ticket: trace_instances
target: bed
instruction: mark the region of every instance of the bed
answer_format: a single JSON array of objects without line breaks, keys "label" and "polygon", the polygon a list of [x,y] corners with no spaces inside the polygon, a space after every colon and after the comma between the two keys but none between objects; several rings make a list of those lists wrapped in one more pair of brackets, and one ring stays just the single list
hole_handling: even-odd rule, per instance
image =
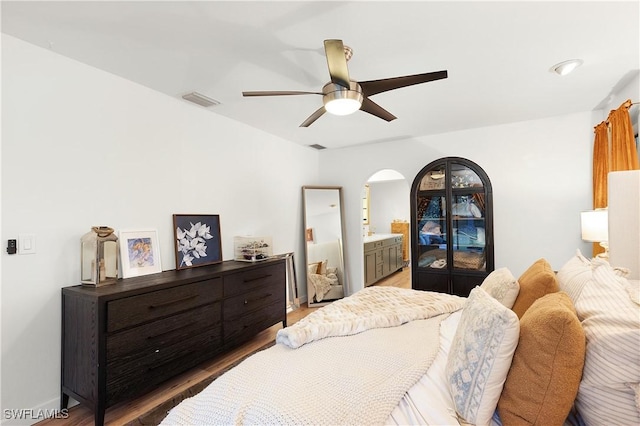
[{"label": "bed", "polygon": [[253,355],[214,381],[201,393],[180,403],[168,413],[162,424],[389,424],[559,425],[640,424],[640,350],[640,282],[626,279],[624,269],[614,268],[601,259],[586,259],[579,251],[556,274],[544,258],[537,260],[517,280],[507,268],[496,269],[466,298],[437,293],[387,287],[368,287],[350,296],[323,307],[294,324],[279,331],[275,345]]}]

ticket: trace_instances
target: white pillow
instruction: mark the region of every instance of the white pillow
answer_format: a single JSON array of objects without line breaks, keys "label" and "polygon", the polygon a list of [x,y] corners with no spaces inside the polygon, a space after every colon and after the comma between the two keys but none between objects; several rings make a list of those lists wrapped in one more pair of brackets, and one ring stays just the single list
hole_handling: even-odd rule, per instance
[{"label": "white pillow", "polygon": [[520,287],[517,280],[507,268],[503,267],[495,270],[486,277],[480,287],[510,310],[512,308],[519,293]]},{"label": "white pillow", "polygon": [[567,293],[575,306],[575,302],[579,297],[583,288],[592,278],[591,267],[591,261],[583,256],[579,250],[577,250],[575,255],[558,271],[557,278],[560,291],[563,291]]},{"label": "white pillow", "polygon": [[446,368],[446,373],[457,414],[461,421],[477,425],[485,425],[489,424],[496,407],[505,382],[518,341],[520,328],[518,316],[479,287],[475,287],[471,292],[462,312],[461,318],[449,352]]},{"label": "white pillow", "polygon": [[578,251],[577,259],[571,259],[558,273],[560,287],[575,290],[570,295],[584,330],[587,342],[585,362],[582,379],[576,400],[576,407],[587,424],[640,424],[640,396],[638,392],[640,381],[640,306],[633,300],[634,284],[623,277],[624,269],[611,267],[604,259],[596,258],[586,263]]},{"label": "white pillow", "polygon": [[[575,254],[557,273],[557,277],[560,290],[566,292],[574,303],[578,300],[584,286],[592,280],[592,260],[588,259],[582,255],[581,251],[578,249]],[[623,277],[629,274],[628,269],[619,267],[614,268],[609,266],[610,271],[617,276]],[[599,258],[595,258],[599,260],[595,264],[602,264],[603,261],[608,266],[608,261]]]}]

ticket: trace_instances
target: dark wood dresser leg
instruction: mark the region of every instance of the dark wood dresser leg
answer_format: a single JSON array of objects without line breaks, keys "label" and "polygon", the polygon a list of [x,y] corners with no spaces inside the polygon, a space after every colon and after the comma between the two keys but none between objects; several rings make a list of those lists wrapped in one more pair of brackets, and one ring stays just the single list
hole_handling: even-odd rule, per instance
[{"label": "dark wood dresser leg", "polygon": [[61,392],[60,409],[63,410],[68,408],[69,399],[69,395],[68,395],[63,392]]}]

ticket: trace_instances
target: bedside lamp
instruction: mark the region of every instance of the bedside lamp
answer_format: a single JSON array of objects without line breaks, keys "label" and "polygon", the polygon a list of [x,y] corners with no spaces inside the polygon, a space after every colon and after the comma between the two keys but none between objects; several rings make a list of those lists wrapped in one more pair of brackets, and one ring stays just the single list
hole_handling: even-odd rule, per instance
[{"label": "bedside lamp", "polygon": [[607,208],[602,208],[589,211],[581,212],[581,226],[582,240],[592,242],[598,242],[606,251],[596,256],[608,259],[608,212]]}]

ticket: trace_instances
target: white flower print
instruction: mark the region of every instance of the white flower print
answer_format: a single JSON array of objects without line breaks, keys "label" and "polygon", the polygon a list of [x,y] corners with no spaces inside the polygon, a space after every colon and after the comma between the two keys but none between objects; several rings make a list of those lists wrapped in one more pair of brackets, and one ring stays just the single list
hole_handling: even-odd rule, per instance
[{"label": "white flower print", "polygon": [[186,227],[184,230],[179,227],[176,228],[177,244],[177,248],[183,255],[180,266],[193,266],[193,260],[207,257],[206,249],[207,250],[206,241],[214,237],[210,234],[210,226],[200,222],[194,224],[190,222],[191,228],[187,230]]}]

